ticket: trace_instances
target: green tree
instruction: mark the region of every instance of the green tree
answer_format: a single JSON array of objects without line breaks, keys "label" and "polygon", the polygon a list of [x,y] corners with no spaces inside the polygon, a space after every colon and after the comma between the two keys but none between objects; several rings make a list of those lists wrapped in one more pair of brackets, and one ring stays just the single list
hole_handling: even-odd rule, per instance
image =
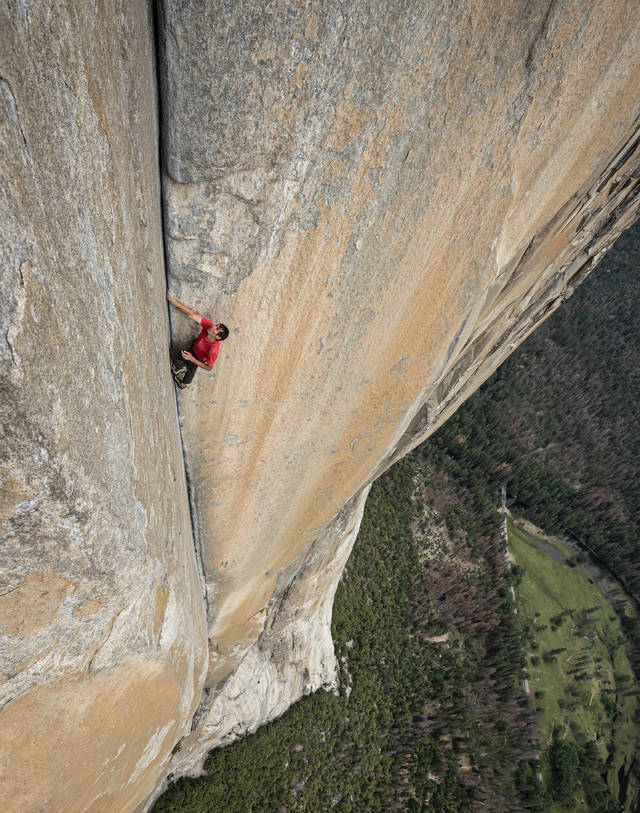
[{"label": "green tree", "polygon": [[566,740],[553,743],[549,750],[549,757],[552,774],[550,791],[554,800],[566,805],[571,803],[580,780],[578,747],[572,742]]}]

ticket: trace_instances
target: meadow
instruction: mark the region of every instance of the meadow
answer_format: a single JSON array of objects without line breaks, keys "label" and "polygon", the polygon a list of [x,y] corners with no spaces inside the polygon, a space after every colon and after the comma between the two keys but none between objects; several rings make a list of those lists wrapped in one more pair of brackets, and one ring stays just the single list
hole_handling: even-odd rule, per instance
[{"label": "meadow", "polygon": [[[594,783],[604,787],[603,776],[611,799],[601,799],[613,809],[616,799],[622,810],[630,809],[626,803],[634,797],[636,780],[631,769],[640,743],[638,684],[632,671],[627,652],[628,646],[619,618],[600,588],[576,559],[575,551],[562,539],[547,536],[530,525],[508,521],[509,549],[515,565],[516,597],[526,653],[526,675],[540,721],[543,777],[554,798],[551,810],[556,813],[572,810],[594,810]],[[567,767],[565,796],[559,789],[554,793],[554,751],[559,748],[576,768]]]}]

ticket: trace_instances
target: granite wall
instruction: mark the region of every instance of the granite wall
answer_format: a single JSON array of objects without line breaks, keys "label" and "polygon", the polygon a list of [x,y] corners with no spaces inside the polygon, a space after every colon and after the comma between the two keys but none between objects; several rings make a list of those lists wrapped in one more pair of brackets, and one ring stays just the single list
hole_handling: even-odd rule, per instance
[{"label": "granite wall", "polygon": [[[0,181],[1,531],[0,552],[0,799],[5,810],[137,810],[149,805],[168,774],[196,773],[207,750],[253,729],[336,676],[329,622],[333,595],[356,534],[369,482],[441,423],[539,322],[566,298],[638,212],[640,149],[640,8],[635,0],[467,0],[234,3],[199,0],[35,2],[4,0],[0,3]],[[165,254],[169,287],[178,298],[232,328],[214,369],[176,397],[169,373]],[[170,321],[173,342],[189,342],[193,324],[174,310]]]},{"label": "granite wall", "polygon": [[0,3],[0,361],[0,677],[0,808],[4,811],[131,811],[151,794],[177,742],[189,731],[206,670],[205,614],[193,543],[174,393],[168,367],[168,325],[161,221],[154,42],[146,3]]},{"label": "granite wall", "polygon": [[[636,2],[423,0],[244,3],[164,0],[161,17],[162,163],[169,284],[176,296],[232,327],[212,375],[199,374],[192,389],[179,396],[195,526],[202,552],[209,600],[210,692],[198,724],[203,736],[192,753],[195,770],[198,748],[223,742],[257,724],[255,715],[242,712],[252,694],[262,722],[272,714],[268,689],[247,676],[243,664],[273,660],[266,639],[279,614],[312,625],[334,577],[315,574],[303,613],[294,597],[304,556],[323,547],[345,523],[344,505],[392,462],[431,433],[582,280],[622,229],[637,217],[640,120],[640,7]],[[323,656],[324,672],[307,681],[307,691],[333,679],[331,643]],[[222,720],[214,701],[219,691],[242,700]],[[191,326],[179,314],[172,322],[175,335],[186,342]],[[294,700],[302,687],[282,679],[279,689]]]}]

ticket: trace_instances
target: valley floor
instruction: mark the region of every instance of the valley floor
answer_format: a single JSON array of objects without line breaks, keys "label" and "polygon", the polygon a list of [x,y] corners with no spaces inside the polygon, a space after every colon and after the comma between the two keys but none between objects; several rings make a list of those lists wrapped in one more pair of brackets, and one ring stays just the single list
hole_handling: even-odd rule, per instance
[{"label": "valley floor", "polygon": [[[632,671],[627,652],[628,646],[619,618],[607,595],[615,592],[615,587],[597,567],[565,541],[545,534],[526,520],[508,520],[508,533],[511,558],[515,562],[516,600],[524,632],[527,658],[526,674],[540,720],[543,774],[546,786],[554,797],[552,812],[603,809],[594,807],[594,785],[599,785],[597,797],[603,805],[609,803],[608,795],[619,802],[622,810],[631,811],[638,799],[638,783],[631,768],[640,746],[639,707],[639,686]],[[573,759],[574,748],[579,760],[576,769],[558,767],[553,758],[559,747]],[[569,786],[575,786],[574,801],[569,802]],[[565,786],[565,798],[558,788],[562,776]]]}]

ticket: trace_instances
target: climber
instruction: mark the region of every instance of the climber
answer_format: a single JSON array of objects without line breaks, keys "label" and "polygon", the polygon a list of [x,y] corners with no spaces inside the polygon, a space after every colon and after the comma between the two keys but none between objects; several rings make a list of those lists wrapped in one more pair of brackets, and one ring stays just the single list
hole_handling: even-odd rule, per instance
[{"label": "climber", "polygon": [[176,299],[171,293],[167,292],[168,302],[202,326],[202,330],[191,344],[191,350],[181,350],[179,356],[176,351],[172,349],[172,357],[171,368],[174,381],[179,388],[184,388],[191,383],[198,367],[208,371],[212,370],[218,355],[219,342],[227,338],[229,331],[227,327],[221,323],[216,324],[203,317]]}]

